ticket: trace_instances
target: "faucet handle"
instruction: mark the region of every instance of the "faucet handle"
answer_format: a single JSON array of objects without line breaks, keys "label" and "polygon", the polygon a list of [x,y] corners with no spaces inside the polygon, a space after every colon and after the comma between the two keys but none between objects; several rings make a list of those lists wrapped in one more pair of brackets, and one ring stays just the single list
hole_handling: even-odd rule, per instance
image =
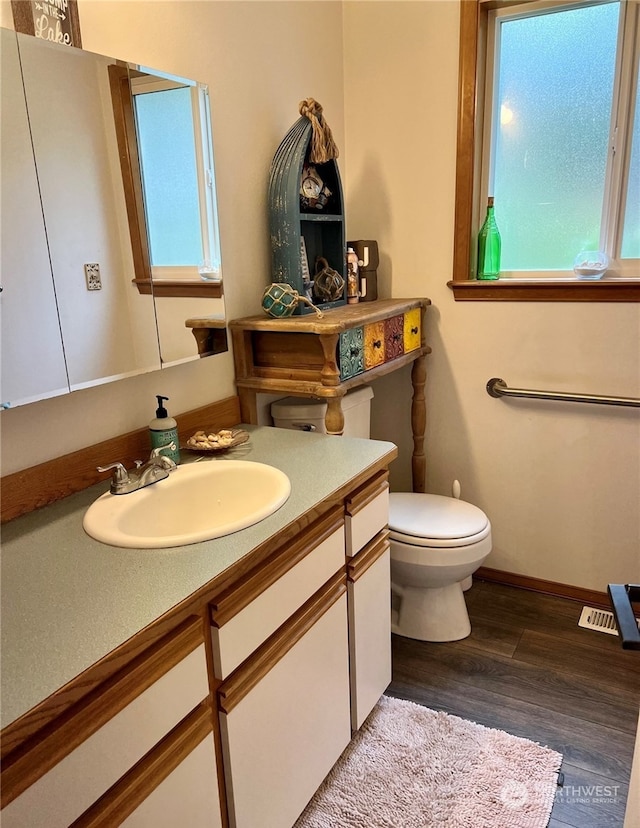
[{"label": "faucet handle", "polygon": [[176,445],[174,441],[172,441],[164,445],[153,448],[150,454],[150,459],[154,459],[164,455],[160,453],[165,450],[176,451]]},{"label": "faucet handle", "polygon": [[112,481],[111,485],[112,490],[121,486],[128,484],[130,479],[127,471],[121,462],[116,462],[105,466],[101,466],[97,467],[97,471],[102,472],[113,470]]},{"label": "faucet handle", "polygon": [[175,461],[167,455],[161,453],[166,449],[171,451],[175,451],[176,445],[174,441],[168,442],[168,444],[154,448],[151,452],[149,462],[154,463],[168,471],[172,471],[177,468]]}]

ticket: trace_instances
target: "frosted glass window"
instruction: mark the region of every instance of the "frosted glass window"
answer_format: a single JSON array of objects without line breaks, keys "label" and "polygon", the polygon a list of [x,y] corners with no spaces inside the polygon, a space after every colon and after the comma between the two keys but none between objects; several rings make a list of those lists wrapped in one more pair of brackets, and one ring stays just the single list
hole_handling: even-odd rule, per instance
[{"label": "frosted glass window", "polygon": [[636,70],[636,92],[634,108],[635,113],[634,117],[631,146],[631,155],[628,176],[625,219],[623,229],[621,253],[621,258],[640,258],[640,71]]},{"label": "frosted glass window", "polygon": [[134,95],[138,130],[145,205],[152,266],[166,266],[197,265],[203,260],[203,254],[191,95],[190,86]]},{"label": "frosted glass window", "polygon": [[619,4],[613,3],[502,20],[498,28],[496,59],[497,76],[493,112],[493,185],[489,189],[495,197],[495,214],[502,238],[502,269],[506,271],[570,269],[578,251],[599,248],[616,59]]}]

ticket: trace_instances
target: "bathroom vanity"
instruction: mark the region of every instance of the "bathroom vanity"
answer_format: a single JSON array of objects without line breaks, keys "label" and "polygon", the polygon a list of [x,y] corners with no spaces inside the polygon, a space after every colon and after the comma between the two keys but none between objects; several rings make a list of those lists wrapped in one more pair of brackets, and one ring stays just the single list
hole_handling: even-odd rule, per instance
[{"label": "bathroom vanity", "polygon": [[[391,443],[344,438],[350,445],[327,436],[250,426],[251,440],[233,456],[272,464],[289,475],[293,493],[279,510],[256,525],[216,540],[176,548],[139,550],[112,547],[94,541],[81,530],[84,511],[107,486],[99,484],[3,526],[2,679],[2,828],[41,826],[234,826],[241,828],[290,828],[391,679],[387,468],[397,451]],[[226,462],[221,456],[204,462]]]}]

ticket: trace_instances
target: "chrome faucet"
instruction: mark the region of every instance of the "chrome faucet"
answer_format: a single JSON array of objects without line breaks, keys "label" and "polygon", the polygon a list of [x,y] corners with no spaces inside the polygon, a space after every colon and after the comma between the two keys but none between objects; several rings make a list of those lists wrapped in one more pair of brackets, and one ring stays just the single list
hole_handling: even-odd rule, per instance
[{"label": "chrome faucet", "polygon": [[166,455],[160,454],[163,450],[168,449],[173,451],[177,448],[174,442],[153,449],[147,462],[136,461],[136,471],[129,472],[122,463],[118,462],[96,468],[100,472],[113,470],[110,492],[116,495],[131,493],[168,477],[169,473],[177,467],[174,461]]}]

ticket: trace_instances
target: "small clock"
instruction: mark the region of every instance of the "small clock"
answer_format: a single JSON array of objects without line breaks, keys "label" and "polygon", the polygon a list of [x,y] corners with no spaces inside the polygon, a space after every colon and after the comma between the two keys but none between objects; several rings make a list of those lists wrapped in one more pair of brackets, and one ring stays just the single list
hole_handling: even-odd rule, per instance
[{"label": "small clock", "polygon": [[326,204],[331,192],[324,183],[315,166],[307,164],[305,164],[302,171],[300,189],[300,195],[301,207],[304,209],[314,208],[318,210],[322,209]]},{"label": "small clock", "polygon": [[304,167],[301,184],[301,195],[302,195],[309,199],[317,199],[321,192],[322,191],[323,183],[314,167]]}]

